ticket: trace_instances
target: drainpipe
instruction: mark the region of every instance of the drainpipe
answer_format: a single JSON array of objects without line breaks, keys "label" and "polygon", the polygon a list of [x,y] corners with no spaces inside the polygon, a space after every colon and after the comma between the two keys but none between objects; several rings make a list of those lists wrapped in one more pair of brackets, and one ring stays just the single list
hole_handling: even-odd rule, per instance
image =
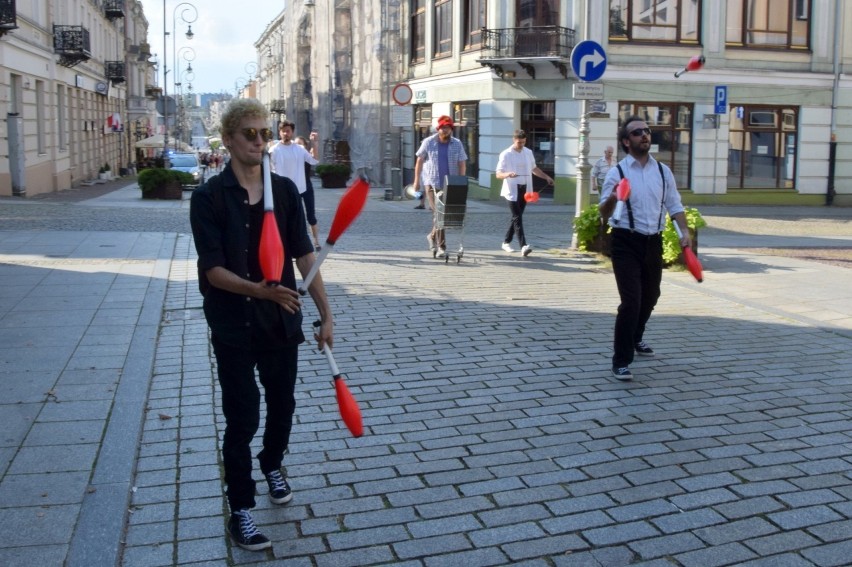
[{"label": "drainpipe", "polygon": [[837,2],[835,5],[835,18],[834,51],[833,58],[834,74],[831,105],[831,128],[829,148],[829,162],[828,181],[826,195],[826,206],[832,206],[836,194],[835,185],[835,173],[836,157],[837,135],[836,131],[837,125],[836,115],[837,111],[839,83],[840,63],[840,39],[842,16],[841,12],[843,3]]}]

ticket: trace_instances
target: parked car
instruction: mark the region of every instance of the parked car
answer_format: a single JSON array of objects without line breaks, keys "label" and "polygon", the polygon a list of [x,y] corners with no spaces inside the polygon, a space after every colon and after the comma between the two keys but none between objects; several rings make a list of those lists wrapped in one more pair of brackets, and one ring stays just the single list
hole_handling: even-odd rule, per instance
[{"label": "parked car", "polygon": [[195,187],[201,183],[202,171],[201,165],[196,154],[190,153],[174,153],[169,156],[170,168],[188,173],[190,173],[193,177]]}]

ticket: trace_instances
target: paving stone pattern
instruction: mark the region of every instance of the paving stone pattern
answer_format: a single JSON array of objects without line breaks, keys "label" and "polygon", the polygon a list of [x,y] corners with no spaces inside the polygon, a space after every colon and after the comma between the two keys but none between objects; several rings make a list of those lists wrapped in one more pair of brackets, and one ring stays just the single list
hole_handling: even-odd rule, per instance
[{"label": "paving stone pattern", "polygon": [[[852,556],[852,342],[848,292],[826,313],[791,299],[789,281],[836,281],[849,270],[787,258],[758,258],[740,250],[708,248],[703,256],[709,277],[699,287],[686,272],[666,272],[662,297],[645,337],[658,356],[634,362],[635,381],[621,384],[610,377],[609,362],[616,289],[607,267],[569,250],[570,218],[558,207],[527,208],[528,236],[536,251],[525,259],[498,250],[508,213],[503,206],[473,203],[464,230],[447,233],[451,251],[462,241],[466,252],[459,263],[434,261],[424,247],[430,217],[407,202],[384,202],[373,195],[364,214],[340,240],[322,269],[335,313],[335,356],[364,414],[365,436],[353,439],[340,421],[326,359],[308,346],[302,347],[295,424],[286,464],[295,496],[288,506],[271,505],[260,482],[255,520],[275,545],[267,553],[241,551],[225,537],[226,514],[219,449],[223,430],[220,398],[197,286],[193,243],[186,230],[159,233],[158,247],[169,246],[166,265],[151,260],[144,269],[163,287],[157,309],[158,327],[149,339],[150,367],[135,434],[99,449],[118,401],[93,384],[74,384],[77,400],[0,406],[5,423],[13,424],[0,451],[4,465],[0,486],[1,564],[75,565],[92,510],[110,510],[106,502],[95,507],[81,495],[94,485],[107,496],[129,487],[129,494],[113,499],[128,506],[104,537],[115,537],[115,561],[123,567],[172,565],[403,566],[509,565],[574,566],[848,565]],[[56,347],[31,356],[34,377],[56,357],[78,356],[65,373],[110,383],[131,340],[149,338],[115,323],[91,352],[57,334],[31,338]],[[90,276],[78,280],[79,310],[93,309],[75,324],[79,337],[95,332],[92,316],[114,323],[102,304],[86,307],[84,288],[100,285]],[[122,462],[124,445],[133,473],[123,485],[121,468],[99,485],[97,470],[112,453]],[[30,301],[31,281],[19,287],[17,297],[4,294],[3,329],[16,325],[14,302]],[[46,293],[39,301],[73,325],[75,313],[58,293]],[[340,192],[318,192],[321,228],[328,228]],[[186,203],[160,211],[166,222],[178,222]],[[2,350],[5,368],[13,368],[18,344]],[[133,262],[91,270],[96,274],[133,269]],[[55,244],[73,233],[45,232],[41,237]],[[136,310],[143,313],[150,292],[141,287]],[[306,324],[317,314],[309,299],[304,307]],[[15,235],[1,232],[5,253]],[[143,224],[142,211],[122,212]],[[46,477],[50,480],[49,496],[39,496]],[[39,203],[45,213],[58,205]]]}]

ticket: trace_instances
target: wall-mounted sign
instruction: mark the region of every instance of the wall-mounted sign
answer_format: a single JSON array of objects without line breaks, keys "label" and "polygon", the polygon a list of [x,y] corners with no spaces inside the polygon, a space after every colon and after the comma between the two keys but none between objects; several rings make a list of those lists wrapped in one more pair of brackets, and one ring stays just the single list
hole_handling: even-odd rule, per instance
[{"label": "wall-mounted sign", "polygon": [[417,103],[425,103],[427,99],[427,94],[426,90],[418,90],[420,91],[415,91],[414,96],[414,101]]}]

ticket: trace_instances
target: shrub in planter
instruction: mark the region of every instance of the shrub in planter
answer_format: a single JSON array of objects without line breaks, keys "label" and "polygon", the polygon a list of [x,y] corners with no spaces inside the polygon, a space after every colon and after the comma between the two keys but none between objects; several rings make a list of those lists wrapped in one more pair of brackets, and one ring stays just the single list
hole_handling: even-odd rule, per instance
[{"label": "shrub in planter", "polygon": [[336,188],[345,187],[351,173],[350,165],[336,163],[334,164],[320,164],[315,167],[315,171],[322,181],[322,187],[327,188]]},{"label": "shrub in planter", "polygon": [[176,170],[155,167],[145,169],[140,172],[137,178],[137,182],[139,187],[142,192],[142,198],[147,199],[181,199],[183,194],[182,187],[185,184],[191,184],[194,182],[192,174]]},{"label": "shrub in planter", "polygon": [[[677,263],[683,264],[682,251],[677,234],[672,223],[671,219],[667,214],[666,221],[666,226],[663,232],[663,260],[665,265],[671,265]],[[707,224],[697,209],[692,207],[685,207],[684,213],[686,217],[687,224],[692,242],[692,251],[697,254],[697,237],[698,229],[707,225]]]},{"label": "shrub in planter", "polygon": [[111,179],[111,167],[107,161],[99,170],[99,178],[107,180]]},{"label": "shrub in planter", "polygon": [[577,245],[579,250],[583,251],[598,252],[608,256],[609,254],[609,227],[601,223],[598,204],[593,204],[581,212],[580,216],[576,217],[573,222],[574,230],[577,235]]},{"label": "shrub in planter", "polygon": [[[582,211],[580,216],[574,219],[574,228],[577,235],[578,249],[585,251],[593,251],[609,256],[609,234],[611,229],[606,225],[601,225],[598,205],[594,204]],[[665,228],[662,233],[663,241],[663,257],[664,265],[668,266],[677,263],[682,263],[682,250],[671,220],[667,215]],[[706,222],[697,209],[690,207],[685,207],[685,213],[692,242],[693,251],[697,254],[697,234],[699,228],[706,226]]]}]

